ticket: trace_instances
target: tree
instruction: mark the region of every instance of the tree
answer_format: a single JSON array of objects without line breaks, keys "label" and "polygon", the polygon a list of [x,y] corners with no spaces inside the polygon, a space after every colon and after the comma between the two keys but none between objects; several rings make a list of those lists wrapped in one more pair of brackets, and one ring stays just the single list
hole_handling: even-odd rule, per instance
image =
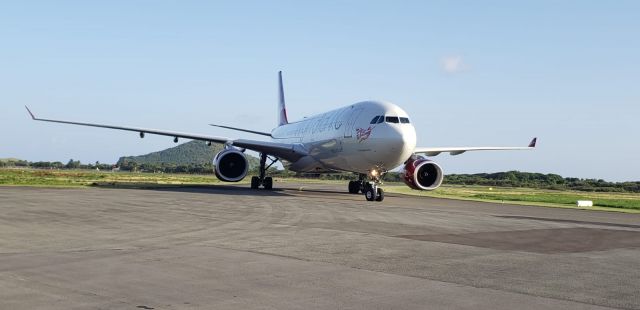
[{"label": "tree", "polygon": [[65,168],[70,169],[76,169],[80,167],[80,161],[75,161],[72,159],[71,158],[65,166]]}]

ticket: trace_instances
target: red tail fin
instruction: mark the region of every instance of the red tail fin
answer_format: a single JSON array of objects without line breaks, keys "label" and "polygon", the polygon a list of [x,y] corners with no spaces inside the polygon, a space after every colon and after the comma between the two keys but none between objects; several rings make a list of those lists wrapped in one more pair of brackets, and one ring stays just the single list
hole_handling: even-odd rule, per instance
[{"label": "red tail fin", "polygon": [[279,71],[278,76],[279,74],[279,92],[278,113],[278,126],[282,126],[283,125],[288,124],[287,114],[286,110],[284,94],[282,76],[282,71]]}]

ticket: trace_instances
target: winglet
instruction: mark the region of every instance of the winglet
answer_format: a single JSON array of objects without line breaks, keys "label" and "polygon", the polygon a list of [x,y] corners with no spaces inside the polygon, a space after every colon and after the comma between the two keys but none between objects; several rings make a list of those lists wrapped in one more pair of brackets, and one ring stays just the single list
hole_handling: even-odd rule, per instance
[{"label": "winglet", "polygon": [[536,146],[537,141],[537,137],[534,137],[529,144],[528,147],[535,148]]},{"label": "winglet", "polygon": [[36,120],[36,117],[34,115],[26,105],[25,106],[25,107],[33,120]]}]

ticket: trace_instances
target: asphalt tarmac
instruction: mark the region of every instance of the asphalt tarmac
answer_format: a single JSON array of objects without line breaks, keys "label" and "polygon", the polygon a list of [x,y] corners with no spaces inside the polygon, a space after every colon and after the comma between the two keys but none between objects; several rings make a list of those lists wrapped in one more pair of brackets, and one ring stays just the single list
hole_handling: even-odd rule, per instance
[{"label": "asphalt tarmac", "polygon": [[484,203],[388,194],[384,202],[366,202],[363,196],[346,194],[346,185],[276,183],[274,191],[251,191],[246,185],[164,189],[52,188],[0,187],[0,309],[588,309],[609,308],[640,309],[640,214],[631,214]]}]

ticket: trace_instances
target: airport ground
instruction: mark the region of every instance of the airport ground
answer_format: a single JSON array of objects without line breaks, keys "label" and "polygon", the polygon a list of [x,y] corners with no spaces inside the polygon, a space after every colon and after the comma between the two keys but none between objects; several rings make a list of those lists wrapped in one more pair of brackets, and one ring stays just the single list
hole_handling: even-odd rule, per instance
[{"label": "airport ground", "polygon": [[252,191],[245,185],[221,185],[147,189],[0,187],[0,309],[423,309],[592,309],[607,308],[640,309],[640,214],[536,207],[389,194],[383,203],[366,202],[361,195],[346,194],[344,185],[281,183],[276,191]]}]

